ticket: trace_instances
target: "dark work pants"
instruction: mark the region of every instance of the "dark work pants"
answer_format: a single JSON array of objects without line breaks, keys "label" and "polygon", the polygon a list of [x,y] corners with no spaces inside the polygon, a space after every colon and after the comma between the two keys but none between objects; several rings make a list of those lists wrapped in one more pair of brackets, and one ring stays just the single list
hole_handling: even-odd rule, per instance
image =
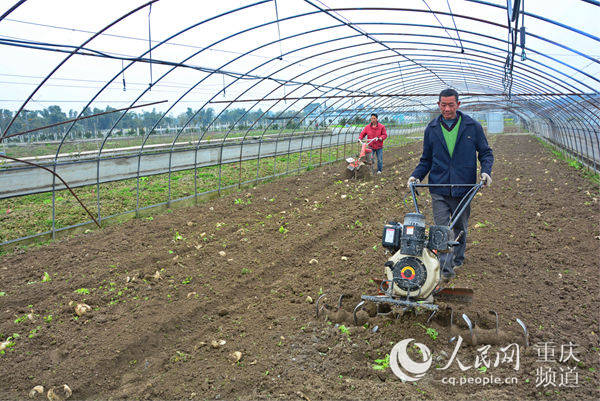
[{"label": "dark work pants", "polygon": [[[466,247],[468,220],[470,213],[470,204],[465,210],[453,228],[455,239],[461,231],[464,231],[458,246],[453,247],[453,251],[449,253],[440,253],[440,260],[443,271],[447,265],[449,267],[455,264],[460,264],[464,262],[464,255]],[[436,225],[448,225],[450,220],[451,215],[458,212],[457,207],[462,198],[458,197],[450,197],[431,193],[434,221]]]}]

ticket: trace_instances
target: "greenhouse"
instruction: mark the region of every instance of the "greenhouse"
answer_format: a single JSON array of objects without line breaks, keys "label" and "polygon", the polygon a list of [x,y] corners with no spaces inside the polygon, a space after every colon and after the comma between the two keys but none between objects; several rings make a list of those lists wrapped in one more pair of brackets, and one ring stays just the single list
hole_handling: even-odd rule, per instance
[{"label": "greenhouse", "polygon": [[600,2],[595,0],[408,0],[404,1],[268,0],[213,3],[178,0],[80,2],[8,0],[0,7],[0,267],[4,279],[0,287],[0,399],[319,399],[597,399],[599,382],[598,255],[600,248]]}]

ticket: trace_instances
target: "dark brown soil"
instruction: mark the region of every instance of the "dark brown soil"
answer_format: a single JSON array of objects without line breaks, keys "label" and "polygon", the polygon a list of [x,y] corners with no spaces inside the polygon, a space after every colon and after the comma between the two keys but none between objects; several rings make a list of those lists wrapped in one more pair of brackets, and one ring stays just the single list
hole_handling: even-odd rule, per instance
[{"label": "dark brown soil", "polygon": [[[420,382],[403,383],[389,370],[373,370],[374,360],[385,357],[396,342],[409,337],[430,347],[437,364],[446,365],[441,352],[452,353],[447,311],[428,324],[440,333],[435,340],[425,333],[427,314],[407,315],[398,319],[370,318],[367,327],[345,324],[350,333],[314,316],[314,304],[307,303],[306,296],[316,299],[321,291],[335,295],[350,294],[343,306],[350,311],[362,294],[377,292],[370,279],[381,276],[386,256],[380,244],[383,224],[413,210],[403,204],[404,184],[420,154],[419,143],[386,152],[385,173],[369,181],[344,181],[344,166],[338,163],[206,203],[196,208],[178,209],[150,220],[137,220],[1,259],[0,340],[15,333],[20,335],[0,359],[0,399],[24,399],[33,385],[56,386],[69,384],[75,399],[254,399],[259,398],[314,399],[598,399],[598,360],[598,269],[599,231],[598,188],[541,147],[535,139],[521,135],[490,138],[495,152],[494,185],[474,199],[466,261],[454,282],[456,286],[475,289],[475,301],[467,306],[453,305],[457,314],[465,312],[482,327],[491,328],[490,309],[499,312],[501,328],[517,341],[515,317],[522,319],[530,330],[531,348],[521,347],[519,371],[505,363],[482,372],[474,368],[462,372],[455,361],[448,371],[431,370]],[[541,363],[535,344],[553,341],[558,361],[562,344],[576,343],[579,361]],[[489,376],[518,378],[518,384],[452,386],[441,382],[443,376],[474,378]],[[472,365],[480,347],[463,344],[457,356],[464,365]],[[537,386],[539,368],[554,370],[557,385]],[[577,388],[560,387],[561,369],[577,373]],[[88,303],[93,310],[77,319],[70,301]],[[429,198],[423,195],[421,202],[430,219]],[[229,354],[240,350],[242,361],[233,363]],[[503,344],[489,348],[492,361],[499,350]],[[227,344],[213,349],[211,341],[225,340]],[[45,271],[52,281],[41,282]]]}]

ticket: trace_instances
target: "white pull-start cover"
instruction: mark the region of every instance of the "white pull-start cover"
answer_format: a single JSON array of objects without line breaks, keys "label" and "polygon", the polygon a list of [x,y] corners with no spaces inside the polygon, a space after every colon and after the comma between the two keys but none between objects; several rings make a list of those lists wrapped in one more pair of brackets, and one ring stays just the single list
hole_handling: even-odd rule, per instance
[{"label": "white pull-start cover", "polygon": [[[440,276],[440,263],[436,255],[424,246],[421,257],[418,257],[425,266],[427,277],[421,288],[421,290],[417,289],[410,292],[409,297],[419,300],[425,300],[429,297],[439,282]],[[394,265],[402,259],[402,258],[412,256],[410,255],[402,254],[400,250],[389,259]],[[407,297],[407,291],[402,289],[398,286],[394,284],[394,296]],[[394,279],[392,270],[389,266],[385,266],[385,273],[388,280],[392,281]]]}]

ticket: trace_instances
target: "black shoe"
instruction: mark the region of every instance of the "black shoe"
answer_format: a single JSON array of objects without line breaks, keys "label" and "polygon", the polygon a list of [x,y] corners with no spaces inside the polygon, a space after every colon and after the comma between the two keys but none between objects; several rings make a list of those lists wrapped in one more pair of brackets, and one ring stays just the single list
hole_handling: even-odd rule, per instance
[{"label": "black shoe", "polygon": [[453,262],[453,268],[455,269],[459,267],[463,266],[463,262]]},{"label": "black shoe", "polygon": [[456,275],[453,268],[448,268],[443,270],[442,271],[442,278],[446,280],[446,281],[451,279],[455,277]]}]

